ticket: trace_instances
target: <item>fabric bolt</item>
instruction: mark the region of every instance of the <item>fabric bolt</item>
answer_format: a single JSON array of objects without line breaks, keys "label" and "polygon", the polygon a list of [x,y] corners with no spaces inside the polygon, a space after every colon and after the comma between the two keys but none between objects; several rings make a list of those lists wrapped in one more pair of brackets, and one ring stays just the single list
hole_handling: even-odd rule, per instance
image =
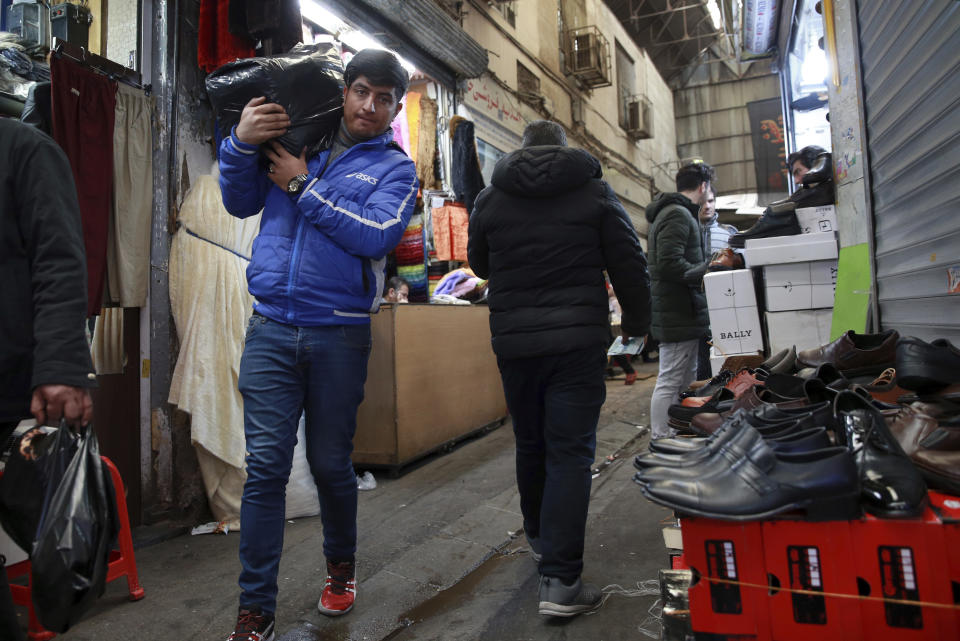
[{"label": "fabric bolt", "polygon": [[140,91],[120,84],[117,89],[115,120],[113,136],[113,194],[110,229],[107,248],[107,277],[105,301],[124,307],[141,307],[145,305],[148,287],[150,258],[150,242],[153,196],[151,115],[152,111],[152,99]]},{"label": "fabric bolt", "polygon": [[127,360],[124,348],[124,310],[120,308],[103,308],[99,316],[96,320],[91,347],[91,353],[95,371],[97,375],[122,374]]},{"label": "fabric bolt", "polygon": [[451,260],[466,261],[468,240],[469,216],[467,209],[461,204],[455,203],[431,210],[431,214],[433,221],[433,237],[437,260]]},{"label": "fabric bolt", "polygon": [[260,606],[265,612],[275,612],[278,571],[284,532],[284,494],[291,469],[300,413],[306,411],[306,453],[320,496],[324,556],[331,560],[353,560],[356,549],[357,484],[351,460],[357,410],[363,398],[371,340],[370,325],[297,327],[277,322],[255,313],[248,323],[238,385],[244,401],[244,431],[246,439],[248,477],[244,489],[241,517],[244,532],[240,545],[240,606]]},{"label": "fabric bolt", "polygon": [[473,272],[465,268],[460,268],[452,271],[443,276],[437,284],[434,293],[440,295],[447,294],[451,294],[462,281],[476,277]]},{"label": "fabric bolt", "polygon": [[420,126],[420,105],[421,95],[419,92],[409,91],[406,96],[404,103],[404,112],[408,127],[409,135],[409,145],[408,154],[415,163],[417,163],[419,148]]},{"label": "fabric bolt", "polygon": [[416,159],[417,173],[423,190],[440,188],[440,183],[436,178],[437,130],[438,108],[436,100],[421,96],[419,103],[420,114],[419,119],[419,128]]},{"label": "fabric bolt", "polygon": [[668,408],[677,401],[678,394],[687,388],[695,379],[698,357],[699,339],[678,342],[661,342],[659,346],[659,371],[656,385],[651,398],[651,432],[654,439],[672,437],[676,431],[668,426]]},{"label": "fabric bolt", "polygon": [[607,360],[603,348],[582,349],[536,358],[498,359],[507,404],[513,423],[516,440],[516,472],[525,532],[528,537],[540,539],[542,558],[539,569],[542,575],[574,580],[581,575],[586,521],[596,445],[596,431],[601,407],[606,395],[604,372]]},{"label": "fabric bolt", "polygon": [[201,0],[198,24],[198,46],[197,50],[198,66],[205,71],[209,72],[232,60],[253,57],[256,52],[249,37],[233,35],[230,30],[230,0]]}]

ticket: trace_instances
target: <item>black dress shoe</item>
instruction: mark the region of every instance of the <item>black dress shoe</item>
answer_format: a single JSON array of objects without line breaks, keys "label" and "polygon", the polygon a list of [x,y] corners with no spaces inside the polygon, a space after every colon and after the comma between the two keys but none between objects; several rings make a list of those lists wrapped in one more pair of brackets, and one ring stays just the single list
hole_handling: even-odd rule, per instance
[{"label": "black dress shoe", "polygon": [[800,235],[801,229],[795,211],[797,207],[795,203],[787,201],[779,201],[768,206],[754,225],[749,229],[734,235],[729,239],[729,247],[734,248],[744,248],[746,240],[753,239],[795,235]]},{"label": "black dress shoe", "polygon": [[[678,437],[652,440],[649,447],[651,453],[667,455],[677,455],[688,454],[706,447],[716,439],[722,437],[729,438],[729,432],[736,429],[743,421],[754,427],[782,428],[797,423],[802,416],[794,416],[784,420],[766,422],[757,420],[744,410],[739,410],[727,417],[721,427],[706,437]],[[636,456],[635,464],[639,461],[645,460],[646,454]]]},{"label": "black dress shoe", "polygon": [[837,395],[835,402],[836,421],[841,425],[838,436],[847,447],[855,453],[859,472],[864,509],[878,516],[893,517],[913,517],[921,515],[927,503],[927,487],[920,473],[910,460],[887,426],[883,416],[871,401],[854,392],[844,391]]},{"label": "black dress shoe", "polygon": [[896,346],[896,372],[898,385],[905,389],[927,392],[960,382],[960,350],[945,339],[938,339],[929,344],[917,337],[903,337],[898,340]]},{"label": "black dress shoe", "polygon": [[710,518],[738,521],[765,519],[787,512],[801,510],[809,521],[848,520],[860,516],[858,474],[852,453],[844,447],[833,447],[800,454],[779,454],[761,437],[755,441],[747,453],[734,464],[724,469],[715,469],[692,480],[663,480],[651,481],[641,486],[645,496],[655,502],[683,513]]},{"label": "black dress shoe", "polygon": [[709,397],[727,385],[736,373],[731,370],[723,369],[707,383],[701,387],[693,390],[688,390],[680,393],[679,398],[682,399],[690,397]]}]

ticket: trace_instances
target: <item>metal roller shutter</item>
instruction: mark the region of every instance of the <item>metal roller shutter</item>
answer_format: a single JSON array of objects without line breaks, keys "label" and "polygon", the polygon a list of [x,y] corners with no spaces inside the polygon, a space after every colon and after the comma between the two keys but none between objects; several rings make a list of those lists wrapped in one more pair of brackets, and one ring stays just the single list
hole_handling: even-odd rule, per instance
[{"label": "metal roller shutter", "polygon": [[866,119],[868,167],[874,222],[877,293],[881,328],[896,328],[903,334],[928,339],[944,337],[960,345],[960,293],[948,293],[960,277],[960,2],[953,0],[858,0],[857,7]]}]

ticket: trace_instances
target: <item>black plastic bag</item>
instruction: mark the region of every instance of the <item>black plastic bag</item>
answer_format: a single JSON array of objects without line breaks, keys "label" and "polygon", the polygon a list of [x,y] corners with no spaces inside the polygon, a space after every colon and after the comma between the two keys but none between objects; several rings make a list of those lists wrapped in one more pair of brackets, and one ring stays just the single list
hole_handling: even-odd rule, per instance
[{"label": "black plastic bag", "polygon": [[[36,534],[31,561],[31,596],[37,616],[46,629],[62,634],[78,621],[105,589],[109,558],[117,533],[116,499],[112,482],[101,460],[96,437],[91,426],[75,439],[78,447],[56,483],[55,470],[48,473],[49,482],[42,515]],[[52,448],[57,451],[68,451],[74,438],[62,424]],[[46,462],[52,466],[56,464],[57,456],[50,456]]]},{"label": "black plastic bag", "polygon": [[243,59],[228,63],[213,71],[205,80],[207,92],[224,135],[228,134],[239,121],[244,106],[253,98],[263,96],[270,102],[282,105],[290,118],[291,125],[287,132],[276,140],[288,151],[297,157],[305,146],[310,156],[330,146],[342,115],[344,81],[342,62],[335,46],[328,43],[306,45],[298,45],[286,53],[273,56]]},{"label": "black plastic bag", "polygon": [[[34,427],[16,439],[10,452],[0,484],[0,523],[11,539],[25,551],[30,554],[43,510],[51,475],[58,483],[77,449],[76,440],[67,432],[63,435],[44,427]],[[61,436],[68,439],[62,442],[58,440]]]}]

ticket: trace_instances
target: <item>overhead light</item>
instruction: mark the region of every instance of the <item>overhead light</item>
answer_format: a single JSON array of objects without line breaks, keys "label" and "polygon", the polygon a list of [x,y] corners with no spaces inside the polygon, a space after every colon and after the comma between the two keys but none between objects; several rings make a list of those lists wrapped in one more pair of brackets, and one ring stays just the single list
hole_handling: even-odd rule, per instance
[{"label": "overhead light", "polygon": [[723,22],[721,12],[716,0],[708,0],[706,6],[713,25],[715,31],[721,29]]},{"label": "overhead light", "polygon": [[390,51],[395,54],[404,68],[411,75],[417,70],[415,66],[362,31],[355,29],[324,7],[322,3],[315,0],[300,0],[301,15],[311,21],[334,34],[337,40],[356,50],[370,48]]}]

